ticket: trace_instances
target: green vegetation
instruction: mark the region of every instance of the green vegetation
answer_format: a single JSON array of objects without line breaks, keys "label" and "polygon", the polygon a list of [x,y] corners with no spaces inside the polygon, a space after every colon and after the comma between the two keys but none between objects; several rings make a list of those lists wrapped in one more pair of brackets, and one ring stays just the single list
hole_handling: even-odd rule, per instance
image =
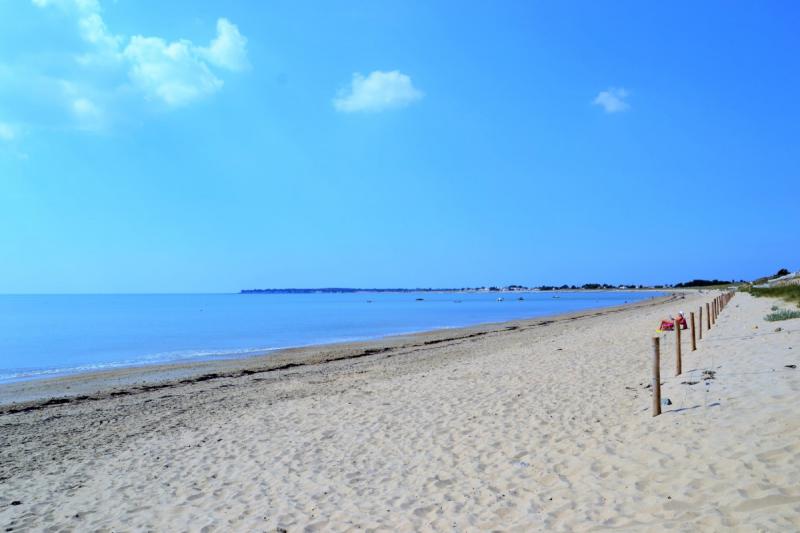
[{"label": "green vegetation", "polygon": [[772,279],[786,275],[790,273],[789,269],[783,268],[779,269],[774,275],[762,277],[752,281],[752,284],[757,285],[762,284]]},{"label": "green vegetation", "polygon": [[759,297],[771,297],[780,298],[789,302],[796,302],[800,308],[800,285],[785,285],[783,286],[765,288],[758,288],[750,286],[746,289],[740,287],[740,290],[745,290],[754,296]]},{"label": "green vegetation", "polygon": [[792,319],[796,318],[800,318],[800,311],[794,310],[781,309],[765,316],[764,319],[771,322]]},{"label": "green vegetation", "polygon": [[708,287],[727,286],[732,285],[738,283],[733,280],[729,281],[715,279],[711,280],[701,279],[695,279],[691,281],[679,283],[674,286],[677,288],[687,288],[702,287],[706,288]]}]

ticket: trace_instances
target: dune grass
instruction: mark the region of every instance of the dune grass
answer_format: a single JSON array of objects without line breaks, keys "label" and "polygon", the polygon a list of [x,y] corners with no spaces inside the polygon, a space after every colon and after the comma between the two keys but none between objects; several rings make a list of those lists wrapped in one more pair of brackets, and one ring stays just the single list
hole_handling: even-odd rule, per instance
[{"label": "dune grass", "polygon": [[771,322],[792,319],[796,318],[800,318],[800,310],[779,309],[765,316],[764,319]]},{"label": "dune grass", "polygon": [[771,297],[780,298],[788,302],[795,302],[800,308],[800,285],[786,285],[767,288],[762,288],[748,287],[747,291],[754,296],[759,297]]}]

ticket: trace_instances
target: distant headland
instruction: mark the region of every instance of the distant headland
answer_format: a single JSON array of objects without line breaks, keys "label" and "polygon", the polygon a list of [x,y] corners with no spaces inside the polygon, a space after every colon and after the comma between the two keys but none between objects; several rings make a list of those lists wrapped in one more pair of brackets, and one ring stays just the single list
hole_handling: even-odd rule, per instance
[{"label": "distant headland", "polygon": [[521,292],[567,290],[655,290],[675,288],[695,288],[734,284],[735,281],[695,279],[689,282],[655,285],[629,284],[586,283],[580,286],[563,284],[559,286],[544,285],[531,287],[520,285],[470,287],[456,288],[354,288],[337,287],[317,288],[279,288],[257,289],[242,289],[239,294],[302,294],[325,293],[417,293],[421,292],[438,293],[481,292]]}]

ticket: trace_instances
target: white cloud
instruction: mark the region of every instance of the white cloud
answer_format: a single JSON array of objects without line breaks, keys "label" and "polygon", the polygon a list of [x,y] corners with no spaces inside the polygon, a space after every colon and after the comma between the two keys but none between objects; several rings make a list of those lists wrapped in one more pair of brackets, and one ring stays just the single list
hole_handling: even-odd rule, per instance
[{"label": "white cloud", "polygon": [[414,87],[410,77],[397,71],[374,71],[366,77],[359,73],[354,74],[349,88],[340,92],[337,98],[333,100],[334,107],[340,112],[379,111],[406,106],[422,98],[424,94]]},{"label": "white cloud", "polygon": [[92,116],[97,115],[99,111],[96,105],[92,101],[85,98],[79,98],[74,100],[72,104],[73,111],[77,114],[83,116]]},{"label": "white cloud", "polygon": [[81,65],[101,65],[119,61],[119,49],[124,40],[123,36],[114,34],[109,31],[101,15],[102,9],[99,0],[32,0],[33,4],[41,8],[56,7],[70,17],[74,17],[77,21],[78,32],[83,41],[90,45],[91,50],[75,58]]},{"label": "white cloud", "polygon": [[16,129],[10,124],[4,122],[0,122],[0,140],[7,141],[13,141],[16,137]]},{"label": "white cloud", "polygon": [[[129,94],[131,86],[148,101],[160,102],[168,107],[179,107],[209,96],[222,88],[224,82],[213,72],[212,67],[234,71],[242,71],[249,67],[246,46],[247,40],[239,31],[237,26],[224,18],[219,18],[216,25],[217,35],[207,46],[197,46],[185,39],[170,41],[158,36],[135,35],[129,38],[111,32],[103,19],[99,0],[32,0],[33,4],[41,8],[56,7],[76,18],[78,34],[89,47],[88,51],[74,56],[76,63],[86,70],[77,76],[64,81],[73,86],[82,86],[88,94],[100,95],[106,106],[112,105],[117,94]],[[92,100],[73,94],[69,101],[70,111],[85,127],[87,118],[94,117],[91,123],[96,124],[102,112]]]},{"label": "white cloud", "polygon": [[156,98],[171,106],[181,106],[214,93],[223,86],[223,82],[210,71],[206,63],[198,57],[189,41],[184,40],[167,43],[162,38],[152,37],[134,36],[122,54],[130,63],[129,75],[134,84],[144,92],[148,98]]},{"label": "white cloud", "polygon": [[123,38],[112,34],[108,30],[102,18],[98,12],[91,12],[79,18],[79,26],[81,37],[87,42],[99,48],[100,51],[113,53],[117,51]]},{"label": "white cloud", "polygon": [[609,88],[608,90],[600,92],[595,98],[592,103],[603,107],[606,113],[616,113],[625,111],[630,109],[630,105],[625,101],[629,95],[628,91],[623,88]]},{"label": "white cloud", "polygon": [[93,101],[85,97],[80,97],[73,100],[71,104],[71,110],[78,123],[78,127],[83,130],[94,131],[100,131],[106,127],[106,117],[104,111]]},{"label": "white cloud", "polygon": [[237,26],[229,21],[225,18],[220,18],[217,22],[217,37],[211,42],[209,47],[197,49],[200,55],[213,65],[222,68],[235,71],[241,71],[247,69],[249,65],[246,48],[247,40],[239,31]]},{"label": "white cloud", "polygon": [[74,83],[67,80],[61,80],[58,84],[61,94],[60,100],[66,107],[67,114],[73,122],[73,126],[85,131],[102,131],[107,127],[108,119],[103,103],[98,103],[97,98],[103,98],[103,94],[92,91],[91,87]]}]

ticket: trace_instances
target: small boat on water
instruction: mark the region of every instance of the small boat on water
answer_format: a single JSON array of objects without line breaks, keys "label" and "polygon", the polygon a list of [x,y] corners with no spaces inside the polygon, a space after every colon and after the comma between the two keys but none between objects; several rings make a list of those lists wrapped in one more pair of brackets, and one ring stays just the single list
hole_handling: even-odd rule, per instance
[{"label": "small boat on water", "polygon": [[424,301],[424,298],[416,298],[416,301]]},{"label": "small boat on water", "polygon": [[505,301],[504,300],[504,298],[500,297],[499,297],[495,300],[499,302]]},{"label": "small boat on water", "polygon": [[520,297],[516,300],[520,301],[524,301],[524,298],[522,297]]}]

